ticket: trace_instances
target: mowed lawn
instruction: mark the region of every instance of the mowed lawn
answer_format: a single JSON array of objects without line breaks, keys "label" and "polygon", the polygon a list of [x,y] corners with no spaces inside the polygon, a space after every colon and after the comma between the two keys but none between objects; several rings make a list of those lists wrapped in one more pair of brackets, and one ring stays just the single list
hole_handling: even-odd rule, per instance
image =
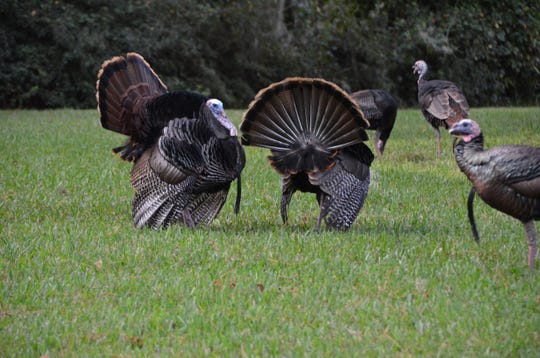
[{"label": "mowed lawn", "polygon": [[[296,193],[293,198],[286,227],[279,217],[280,179],[267,162],[268,150],[246,147],[247,163],[243,175],[243,197],[240,215],[234,216],[235,183],[220,216],[208,227],[188,229],[177,226],[158,231],[133,229],[130,206],[133,195],[129,180],[131,165],[112,155],[110,149],[123,143],[124,137],[101,129],[96,110],[0,111],[0,356],[13,357],[111,356],[287,356],[450,356],[538,356],[540,349],[540,256],[532,275],[527,266],[528,249],[522,224],[475,199],[475,212],[481,240],[479,246],[472,240],[465,203],[471,185],[458,168],[451,153],[452,137],[442,132],[443,156],[438,159],[434,133],[417,109],[400,110],[383,159],[374,161],[369,197],[350,232],[314,231],[319,210],[313,194]],[[487,147],[518,142],[540,147],[540,108],[478,108],[470,114],[483,128]],[[229,116],[239,125],[243,110],[228,110]]]}]

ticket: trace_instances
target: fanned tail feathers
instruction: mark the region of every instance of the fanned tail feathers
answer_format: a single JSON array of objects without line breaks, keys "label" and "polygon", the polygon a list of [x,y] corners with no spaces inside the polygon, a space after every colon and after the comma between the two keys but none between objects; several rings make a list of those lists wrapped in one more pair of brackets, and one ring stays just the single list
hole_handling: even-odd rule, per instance
[{"label": "fanned tail feathers", "polygon": [[167,88],[143,57],[135,53],[128,53],[126,57],[118,56],[104,62],[98,74],[98,79],[96,85],[96,96],[101,123],[103,127],[112,131],[132,136],[134,123],[131,120],[139,108],[141,99],[153,97],[167,92]]},{"label": "fanned tail feathers", "polygon": [[272,163],[280,173],[324,169],[333,164],[333,159],[340,149],[359,143],[367,139],[366,129],[369,125],[361,110],[351,97],[336,85],[323,79],[311,78],[289,78],[260,90],[244,115],[241,127],[243,133],[242,144],[269,148],[273,152]]}]

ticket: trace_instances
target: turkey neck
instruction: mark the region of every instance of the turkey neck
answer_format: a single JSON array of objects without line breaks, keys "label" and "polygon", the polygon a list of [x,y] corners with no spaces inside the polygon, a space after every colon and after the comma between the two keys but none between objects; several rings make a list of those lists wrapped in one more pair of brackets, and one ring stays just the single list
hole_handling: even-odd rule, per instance
[{"label": "turkey neck", "polygon": [[481,132],[479,135],[468,142],[464,142],[461,138],[456,144],[454,148],[454,153],[456,161],[459,167],[469,178],[472,181],[475,175],[476,169],[479,166],[486,163],[489,159],[484,153],[484,140]]},{"label": "turkey neck", "polygon": [[419,102],[423,101],[421,99],[424,94],[425,96],[426,91],[429,89],[428,82],[430,81],[423,79],[425,78],[420,77],[417,82],[418,92],[418,98]]}]

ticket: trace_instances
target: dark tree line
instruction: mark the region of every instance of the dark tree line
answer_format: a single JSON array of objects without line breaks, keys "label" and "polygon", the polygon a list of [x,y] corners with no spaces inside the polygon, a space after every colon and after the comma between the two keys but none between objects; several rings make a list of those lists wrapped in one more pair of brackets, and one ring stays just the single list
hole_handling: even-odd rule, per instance
[{"label": "dark tree line", "polygon": [[275,81],[292,76],[324,77],[352,91],[367,88],[383,88],[395,95],[403,106],[416,105],[416,84],[411,67],[415,60],[424,58],[430,66],[432,78],[449,79],[461,85],[472,106],[514,105],[537,105],[540,101],[540,6],[538,1],[512,0],[489,1],[442,1],[270,0],[182,0],[140,0],[113,2],[100,0],[66,1],[3,0],[0,4],[0,108],[48,108],[61,107],[90,108],[95,106],[95,84],[97,71],[105,59],[131,51],[139,52],[148,60],[170,89],[190,89],[221,98],[228,107],[245,107],[259,89]]}]

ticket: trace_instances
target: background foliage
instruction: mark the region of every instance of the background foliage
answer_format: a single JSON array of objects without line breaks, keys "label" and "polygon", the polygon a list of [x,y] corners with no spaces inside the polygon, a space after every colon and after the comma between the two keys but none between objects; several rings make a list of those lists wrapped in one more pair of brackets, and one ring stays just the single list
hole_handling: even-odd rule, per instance
[{"label": "background foliage", "polygon": [[94,90],[97,71],[104,60],[129,51],[139,52],[149,61],[170,89],[190,89],[223,99],[228,107],[245,107],[259,88],[288,76],[322,76],[352,91],[364,88],[383,88],[395,95],[404,106],[416,105],[416,84],[410,68],[416,59],[423,58],[431,65],[432,77],[449,79],[461,85],[472,106],[520,104],[539,104],[540,98],[540,6],[537,1],[514,0],[490,1],[415,1],[289,0],[235,1],[199,0],[125,1],[122,6],[101,0],[69,1],[33,1],[5,0],[0,3],[0,108],[42,108],[59,107],[90,108],[95,106]]}]

